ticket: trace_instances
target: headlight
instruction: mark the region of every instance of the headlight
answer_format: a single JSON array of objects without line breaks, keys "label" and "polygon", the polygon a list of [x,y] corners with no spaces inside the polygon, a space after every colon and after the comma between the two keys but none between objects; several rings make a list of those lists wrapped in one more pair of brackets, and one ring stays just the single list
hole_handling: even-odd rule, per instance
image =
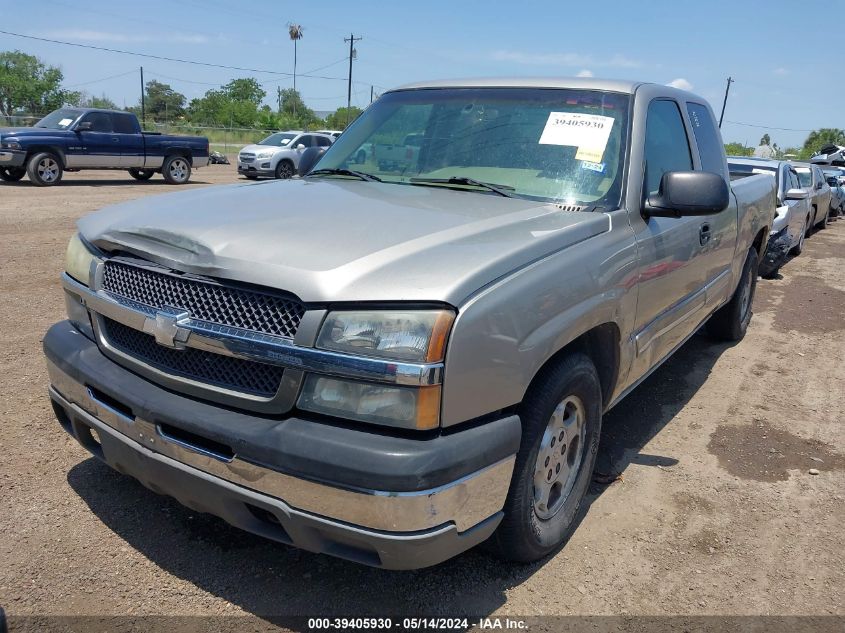
[{"label": "headlight", "polygon": [[89,285],[90,271],[91,264],[94,259],[94,255],[83,243],[78,234],[75,234],[71,239],[67,248],[65,269],[67,273],[77,281],[87,286]]},{"label": "headlight", "polygon": [[0,147],[7,149],[19,150],[21,147],[19,142],[14,140],[10,140],[6,141],[3,141]]},{"label": "headlight", "polygon": [[260,152],[256,154],[256,158],[261,159],[269,158],[273,156],[275,153],[275,151],[263,151],[265,152]]},{"label": "headlight", "polygon": [[446,341],[454,319],[454,313],[447,310],[410,310],[406,311],[338,311],[329,313],[322,327],[316,344],[318,348],[351,354],[414,362],[438,362],[444,359]]},{"label": "headlight", "polygon": [[358,382],[311,374],[306,379],[297,405],[301,409],[342,418],[396,427],[423,430],[436,428],[439,423],[440,385],[416,388]]}]

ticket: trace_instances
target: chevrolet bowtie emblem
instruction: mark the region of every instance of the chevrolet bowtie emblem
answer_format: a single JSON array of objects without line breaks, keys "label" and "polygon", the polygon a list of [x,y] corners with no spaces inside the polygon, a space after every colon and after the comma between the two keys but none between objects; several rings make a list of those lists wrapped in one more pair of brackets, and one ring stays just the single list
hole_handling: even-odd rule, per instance
[{"label": "chevrolet bowtie emblem", "polygon": [[181,349],[185,347],[184,343],[187,341],[190,331],[187,327],[183,327],[190,319],[190,312],[178,309],[164,308],[156,312],[155,317],[147,317],[144,323],[143,331],[154,336],[157,343],[165,347]]}]

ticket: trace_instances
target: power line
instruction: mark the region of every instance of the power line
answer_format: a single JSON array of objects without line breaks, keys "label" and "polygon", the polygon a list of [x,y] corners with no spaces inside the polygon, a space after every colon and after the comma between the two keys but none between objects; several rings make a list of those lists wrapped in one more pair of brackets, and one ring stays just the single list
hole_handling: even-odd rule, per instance
[{"label": "power line", "polygon": [[133,70],[118,74],[98,79],[67,85],[63,87],[69,88],[78,87],[100,82],[125,76],[136,73],[136,71],[134,68]]},{"label": "power line", "polygon": [[[268,74],[291,77],[292,73],[285,72],[224,65],[155,55],[124,50],[69,42],[47,38],[39,37],[0,30],[0,34],[8,35],[21,38],[88,49],[148,58],[172,62],[247,72]],[[317,79],[347,81],[346,77],[342,78],[314,75],[299,75]]]},{"label": "power line", "polygon": [[726,122],[735,125],[754,128],[775,130],[782,131],[807,132],[811,132],[815,130],[809,129],[805,129],[787,128],[764,125],[758,125],[746,123],[727,120]]}]

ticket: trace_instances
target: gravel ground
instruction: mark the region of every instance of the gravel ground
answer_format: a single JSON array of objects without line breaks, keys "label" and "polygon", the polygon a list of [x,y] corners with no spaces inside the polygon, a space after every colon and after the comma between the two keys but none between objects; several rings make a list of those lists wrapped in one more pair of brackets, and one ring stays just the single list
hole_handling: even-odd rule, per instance
[{"label": "gravel ground", "polygon": [[[252,615],[250,630],[270,626],[267,615],[479,614],[484,616],[591,615],[845,615],[845,375],[845,221],[836,222],[807,241],[805,254],[787,263],[777,280],[760,280],[749,335],[738,345],[717,344],[698,335],[605,418],[598,469],[609,484],[594,483],[574,537],[554,557],[528,567],[505,564],[475,550],[435,568],[412,572],[386,572],[287,548],[238,531],[218,519],[190,511],[100,464],[61,431],[50,410],[40,339],[50,324],[65,317],[58,277],[76,218],[113,202],[174,191],[159,178],[138,184],[119,172],[68,173],[66,183],[50,189],[0,183],[0,290],[4,303],[0,341],[0,601],[11,618],[30,615]],[[192,188],[237,181],[233,166],[218,165],[195,172]]]}]

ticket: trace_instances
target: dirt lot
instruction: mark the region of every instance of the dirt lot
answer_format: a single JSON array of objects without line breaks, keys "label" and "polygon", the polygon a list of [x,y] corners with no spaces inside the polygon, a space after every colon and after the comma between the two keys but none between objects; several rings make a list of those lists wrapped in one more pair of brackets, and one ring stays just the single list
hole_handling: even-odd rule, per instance
[{"label": "dirt lot", "polygon": [[[0,338],[0,602],[11,616],[55,614],[309,615],[416,614],[538,615],[543,614],[828,614],[845,615],[845,220],[811,236],[804,255],[786,264],[778,280],[760,280],[750,332],[742,343],[731,347],[697,336],[605,418],[598,470],[616,482],[594,484],[574,538],[551,559],[529,566],[511,566],[475,550],[436,568],[413,572],[385,572],[280,546],[239,531],[210,516],[198,515],[104,467],[61,431],[50,410],[40,338],[50,324],[65,317],[58,277],[75,219],[106,204],[174,191],[159,178],[139,185],[120,173],[68,174],[66,183],[50,189],[0,183],[0,294],[4,302]],[[195,173],[194,187],[237,181],[233,166],[213,166]]]}]

